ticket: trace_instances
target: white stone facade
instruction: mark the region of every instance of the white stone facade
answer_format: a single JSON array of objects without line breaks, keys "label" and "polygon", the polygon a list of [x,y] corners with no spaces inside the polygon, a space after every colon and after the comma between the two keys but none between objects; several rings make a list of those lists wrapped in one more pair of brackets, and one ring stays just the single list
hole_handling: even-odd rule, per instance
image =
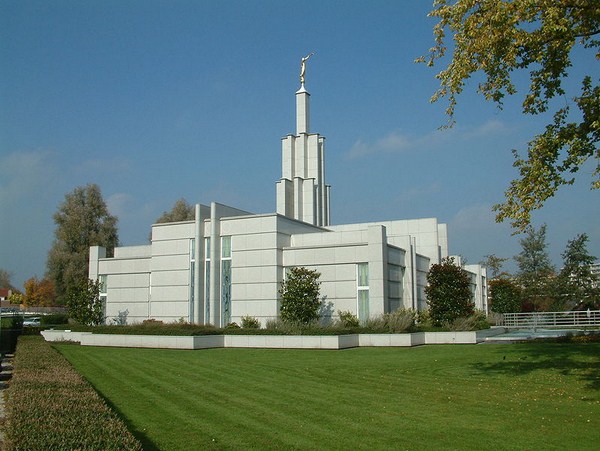
[{"label": "white stone facade", "polygon": [[[428,268],[448,255],[447,227],[433,218],[338,225],[330,225],[329,204],[330,187],[325,184],[324,157],[324,137],[309,133],[308,93],[302,88],[296,93],[297,113],[297,133],[282,138],[282,176],[277,185],[277,213],[254,214],[213,202],[210,206],[196,205],[195,221],[152,225],[151,245],[116,248],[112,258],[107,258],[105,249],[93,246],[90,251],[89,278],[102,281],[101,295],[105,298],[107,321],[126,311],[128,323],[139,322],[149,318],[170,322],[182,319],[193,323],[223,326],[231,322],[240,323],[242,317],[248,315],[259,319],[263,325],[279,315],[279,289],[287,267],[302,266],[319,271],[325,316],[337,316],[337,311],[350,311],[362,320],[401,308],[426,309],[424,290]],[[487,310],[485,269],[476,264],[466,267],[471,276],[477,309]]]}]

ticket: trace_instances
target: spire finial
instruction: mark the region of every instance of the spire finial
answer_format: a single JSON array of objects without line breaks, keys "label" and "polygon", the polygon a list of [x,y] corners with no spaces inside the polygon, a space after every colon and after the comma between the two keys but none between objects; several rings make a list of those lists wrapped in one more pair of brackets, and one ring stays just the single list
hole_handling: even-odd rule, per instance
[{"label": "spire finial", "polygon": [[312,56],[316,53],[312,52],[306,56],[301,59],[300,81],[300,82],[303,87],[305,81],[306,65],[306,61]]}]

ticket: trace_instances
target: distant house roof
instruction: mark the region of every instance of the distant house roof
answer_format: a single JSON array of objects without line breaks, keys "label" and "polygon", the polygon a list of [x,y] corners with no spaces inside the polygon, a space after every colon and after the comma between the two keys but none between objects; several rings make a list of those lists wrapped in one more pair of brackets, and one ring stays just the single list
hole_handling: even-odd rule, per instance
[{"label": "distant house roof", "polygon": [[5,288],[0,288],[0,298],[3,299],[7,299],[12,293],[13,292],[9,289]]}]

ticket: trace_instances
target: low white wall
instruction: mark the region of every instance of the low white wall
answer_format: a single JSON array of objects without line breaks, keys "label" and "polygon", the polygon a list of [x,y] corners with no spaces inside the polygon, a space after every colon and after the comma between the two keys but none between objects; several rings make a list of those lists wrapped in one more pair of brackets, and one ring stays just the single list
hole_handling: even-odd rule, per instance
[{"label": "low white wall", "polygon": [[[224,347],[251,348],[274,348],[297,349],[340,349],[340,336],[327,336],[295,335],[224,335]],[[348,340],[341,340],[349,347],[357,346],[351,341],[350,346],[348,346]]]},{"label": "low white wall", "polygon": [[392,347],[401,347],[412,346],[412,334],[359,334],[359,346]]},{"label": "low white wall", "polygon": [[425,332],[425,344],[476,344],[476,332],[467,331],[465,332]]},{"label": "low white wall", "polygon": [[81,342],[81,337],[85,335],[91,335],[91,332],[75,332],[68,330],[42,330],[41,333],[45,340],[50,342],[57,341],[62,341]]},{"label": "low white wall", "polygon": [[408,334],[375,334],[329,335],[316,336],[310,335],[213,335],[191,336],[134,335],[93,334],[89,332],[78,332],[47,330],[41,332],[46,341],[69,341],[78,342],[85,346],[130,347],[145,348],[184,349],[231,348],[330,349],[343,349],[357,347],[407,347],[428,344],[473,344],[485,341],[486,337],[503,333],[504,329],[498,328],[484,331],[462,332],[423,332]]},{"label": "low white wall", "polygon": [[100,334],[82,336],[81,345],[88,346],[127,347],[150,348],[179,349],[195,349],[218,348],[223,347],[223,335],[191,336],[173,336],[151,335],[122,335]]}]

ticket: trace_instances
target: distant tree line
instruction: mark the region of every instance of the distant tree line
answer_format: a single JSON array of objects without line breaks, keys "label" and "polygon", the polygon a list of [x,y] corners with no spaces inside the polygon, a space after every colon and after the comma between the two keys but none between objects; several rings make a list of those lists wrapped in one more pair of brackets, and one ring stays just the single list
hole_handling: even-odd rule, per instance
[{"label": "distant tree line", "polygon": [[521,252],[513,257],[519,268],[514,275],[502,270],[502,265],[509,259],[490,255],[481,263],[488,268],[490,276],[489,285],[489,296],[492,311],[497,313],[518,312],[581,310],[600,308],[600,277],[592,271],[592,265],[598,260],[588,252],[587,245],[589,238],[587,234],[580,234],[568,242],[562,255],[563,263],[561,270],[557,270],[548,257],[546,238],[546,225],[542,225],[539,229],[528,227],[525,236],[520,240]]}]

